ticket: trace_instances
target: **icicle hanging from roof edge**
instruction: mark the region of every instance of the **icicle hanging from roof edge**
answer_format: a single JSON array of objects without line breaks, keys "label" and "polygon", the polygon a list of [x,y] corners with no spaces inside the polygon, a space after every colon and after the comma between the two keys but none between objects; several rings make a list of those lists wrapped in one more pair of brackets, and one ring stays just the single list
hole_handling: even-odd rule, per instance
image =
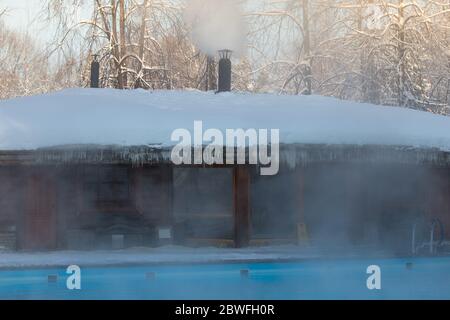
[{"label": "icicle hanging from roof edge", "polygon": [[170,161],[171,151],[164,149],[160,149],[156,150],[152,149],[138,148],[134,150],[128,148],[123,150],[119,153],[120,161],[131,162],[133,167],[140,167],[150,163],[160,163]]},{"label": "icicle hanging from roof edge", "polygon": [[168,161],[172,160],[171,159],[171,154],[172,154],[171,150],[165,149],[161,151],[161,155],[163,159],[163,160]]},{"label": "icicle hanging from roof edge", "polygon": [[284,148],[281,152],[280,157],[280,161],[282,164],[286,164],[289,170],[295,170],[298,164],[298,159],[296,150],[293,148]]},{"label": "icicle hanging from roof edge", "polygon": [[280,164],[282,165],[286,165],[289,170],[294,170],[299,166],[305,166],[309,159],[309,153],[304,150],[299,149],[295,146],[287,145],[281,147],[280,154]]},{"label": "icicle hanging from roof edge", "polygon": [[[344,161],[349,162],[392,163],[419,164],[430,164],[442,166],[450,166],[450,153],[436,149],[428,149],[417,147],[383,146],[317,145],[280,145],[280,164],[293,171],[298,166],[305,166],[309,163],[314,162]],[[145,146],[128,147],[114,146],[69,146],[44,149],[39,149],[34,152],[33,161],[39,164],[49,163],[60,164],[93,163],[91,164],[114,163],[131,164],[135,167],[151,164],[171,163],[171,148],[153,148]],[[203,159],[209,162],[213,159]]]}]

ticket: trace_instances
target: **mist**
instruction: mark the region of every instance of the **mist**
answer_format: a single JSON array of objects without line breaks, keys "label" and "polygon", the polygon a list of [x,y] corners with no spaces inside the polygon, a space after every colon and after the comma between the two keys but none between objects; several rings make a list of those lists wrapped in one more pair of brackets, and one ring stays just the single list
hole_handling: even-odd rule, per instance
[{"label": "mist", "polygon": [[[434,180],[436,175],[432,170],[420,166],[382,163],[371,163],[346,165],[342,163],[330,164],[310,164],[292,171],[282,167],[280,174],[274,177],[259,177],[255,174],[252,186],[252,234],[254,239],[277,239],[289,243],[297,238],[296,227],[302,216],[307,229],[309,245],[325,256],[343,257],[348,255],[367,256],[379,255],[384,256],[407,256],[411,254],[412,227],[418,221],[421,229],[425,228],[425,234],[418,235],[418,242],[428,241],[430,229],[427,225],[432,217],[442,215],[438,208],[440,204],[432,204],[429,199],[431,194],[439,194],[439,187]],[[303,195],[300,196],[299,177],[303,177]]]},{"label": "mist", "polygon": [[236,0],[188,0],[184,15],[184,20],[191,28],[191,36],[194,43],[205,53],[212,56],[216,54],[218,50],[225,49],[233,50],[238,55],[243,53],[245,47],[246,37],[246,25],[242,16],[241,9]]}]

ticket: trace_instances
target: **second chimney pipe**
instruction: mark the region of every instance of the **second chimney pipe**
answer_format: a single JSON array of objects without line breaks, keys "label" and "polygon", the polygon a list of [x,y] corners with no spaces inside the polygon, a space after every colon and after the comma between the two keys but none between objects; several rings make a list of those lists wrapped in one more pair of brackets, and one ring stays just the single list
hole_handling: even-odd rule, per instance
[{"label": "second chimney pipe", "polygon": [[97,58],[97,55],[94,55],[94,59],[91,64],[91,82],[90,84],[91,88],[99,88],[99,81],[100,65]]},{"label": "second chimney pipe", "polygon": [[231,57],[232,51],[230,50],[220,50],[219,53],[220,59],[219,63],[218,92],[227,92],[231,91],[232,69],[232,64],[230,59]]}]

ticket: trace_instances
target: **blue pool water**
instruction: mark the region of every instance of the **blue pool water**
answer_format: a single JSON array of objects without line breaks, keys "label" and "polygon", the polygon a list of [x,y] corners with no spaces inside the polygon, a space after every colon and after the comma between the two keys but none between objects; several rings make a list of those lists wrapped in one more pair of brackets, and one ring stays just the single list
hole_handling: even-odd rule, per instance
[{"label": "blue pool water", "polygon": [[[286,263],[224,264],[197,265],[121,267],[105,268],[81,268],[81,291],[71,291],[66,288],[67,276],[65,268],[29,270],[0,270],[0,299],[150,299],[154,300],[175,299],[243,299],[402,299],[450,299],[450,258],[419,258],[417,259],[406,259],[310,261]],[[368,276],[366,270],[369,265],[377,265],[381,267],[381,290],[368,290],[366,284]],[[58,274],[57,283],[48,283],[48,275]],[[243,269],[249,270],[248,278],[240,274]],[[413,262],[412,268],[406,268],[406,262]],[[154,273],[154,277],[148,277],[149,273]]]}]

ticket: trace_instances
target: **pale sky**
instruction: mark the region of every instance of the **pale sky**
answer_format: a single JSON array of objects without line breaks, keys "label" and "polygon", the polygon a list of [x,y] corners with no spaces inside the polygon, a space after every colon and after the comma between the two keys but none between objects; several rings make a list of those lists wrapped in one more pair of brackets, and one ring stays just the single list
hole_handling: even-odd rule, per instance
[{"label": "pale sky", "polygon": [[[28,32],[36,40],[44,40],[42,41],[50,40],[54,34],[54,28],[46,22],[41,22],[38,18],[43,9],[43,0],[0,0],[0,10],[7,8],[7,13],[2,17],[7,26],[15,30],[23,32]],[[73,18],[77,20],[77,17]]]},{"label": "pale sky", "polygon": [[30,34],[37,42],[45,42],[52,37],[53,33],[49,27],[39,22],[36,17],[42,8],[42,0],[0,0],[0,10],[6,8],[7,10],[6,14],[3,16],[3,20],[9,28],[22,32]]},{"label": "pale sky", "polygon": [[16,28],[22,29],[26,29],[33,21],[40,8],[39,6],[43,3],[39,0],[0,0],[0,8],[6,8],[8,11],[4,17],[7,24]]}]

